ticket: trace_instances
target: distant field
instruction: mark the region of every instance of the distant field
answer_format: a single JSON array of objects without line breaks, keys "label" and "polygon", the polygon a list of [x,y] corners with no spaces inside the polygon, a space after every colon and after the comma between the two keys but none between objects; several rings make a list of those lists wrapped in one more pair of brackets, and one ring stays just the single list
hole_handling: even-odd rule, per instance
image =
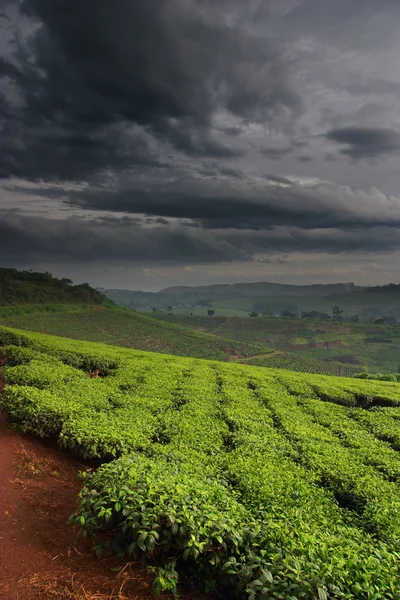
[{"label": "distant field", "polygon": [[264,356],[255,357],[241,361],[247,364],[261,367],[286,369],[297,372],[321,374],[327,375],[351,377],[360,371],[360,367],[355,367],[337,362],[328,362],[290,353],[276,351]]},{"label": "distant field", "polygon": [[315,310],[325,312],[331,314],[334,304],[331,300],[316,296],[301,296],[285,295],[283,296],[251,296],[243,298],[214,301],[213,306],[217,313],[221,312],[226,315],[228,310],[233,310],[247,313],[253,310],[254,303],[261,303],[263,302],[267,304],[276,303],[286,304],[291,306],[294,312],[299,312]]},{"label": "distant field", "polygon": [[[250,599],[393,600],[400,597],[400,566],[398,548],[400,536],[400,384],[320,376],[149,353],[26,332],[0,329],[0,354],[6,364],[3,375],[5,386],[0,398],[0,408],[21,431],[56,440],[63,449],[87,460],[96,459],[99,468],[85,472],[77,511],[71,520],[87,535],[108,536],[123,565],[145,558],[153,568],[155,589],[161,590],[176,583],[178,574],[189,567],[197,582],[218,593],[217,597]],[[87,375],[97,367],[102,375],[96,379]]]},{"label": "distant field", "polygon": [[[178,315],[183,317],[186,316],[190,317],[191,316],[208,317],[207,310],[209,309],[202,307],[189,307],[191,308],[184,307],[178,308],[173,308],[173,314]],[[220,311],[220,316],[229,317],[234,316],[241,317],[248,316],[246,311],[239,310],[233,309],[225,309],[222,311]],[[138,309],[142,312],[151,316],[157,316],[158,314],[162,315],[165,314],[164,310],[160,310],[156,313],[149,309],[148,310]]]},{"label": "distant field", "polygon": [[[143,350],[224,361],[246,361],[253,357],[252,365],[287,368],[297,371],[349,376],[361,371],[378,372],[396,372],[400,364],[400,328],[371,325],[337,325],[332,323],[277,319],[179,315],[160,313],[151,316],[127,309],[98,307],[71,307],[59,305],[35,312],[32,307],[10,307],[0,311],[0,323],[14,327],[50,334]],[[365,342],[365,339],[382,339],[387,339],[390,343]]]},{"label": "distant field", "polygon": [[400,364],[400,328],[373,324],[336,324],[331,322],[311,321],[300,319],[254,318],[233,318],[215,315],[211,317],[205,316],[187,316],[160,314],[156,316],[161,320],[178,323],[186,327],[240,341],[264,346],[284,352],[301,356],[305,359],[312,359],[325,362],[341,363],[352,372],[354,365],[358,371],[365,370],[391,372],[399,370]]},{"label": "distant field", "polygon": [[[303,312],[314,310],[327,313],[331,315],[333,307],[338,304],[343,311],[345,315],[362,314],[363,310],[371,310],[378,309],[385,315],[400,315],[400,294],[389,293],[356,292],[344,294],[334,294],[330,296],[300,295],[280,295],[248,296],[219,300],[215,297],[211,303],[217,315],[230,316],[248,316],[248,313],[254,309],[254,304],[262,303],[274,307],[273,314],[280,314],[281,310],[288,310],[299,315]],[[174,309],[179,314],[206,314],[206,309],[190,308]]]}]

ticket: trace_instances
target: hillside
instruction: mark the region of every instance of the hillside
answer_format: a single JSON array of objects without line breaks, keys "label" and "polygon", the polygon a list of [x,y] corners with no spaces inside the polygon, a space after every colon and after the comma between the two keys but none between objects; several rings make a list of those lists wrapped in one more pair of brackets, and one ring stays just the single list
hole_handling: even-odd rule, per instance
[{"label": "hillside", "polygon": [[[190,319],[170,317],[176,322],[168,322],[167,317],[157,319],[127,309],[96,307],[97,308],[54,305],[51,310],[37,311],[30,307],[9,307],[0,311],[0,323],[8,326],[76,339],[98,342],[142,350],[224,361],[246,362],[253,358],[252,364],[285,368],[297,371],[335,375],[351,376],[362,370],[359,366],[341,364],[340,360],[325,361],[312,357],[301,357],[292,352],[272,352],[272,346],[266,343],[266,333],[254,327],[246,327],[247,323],[254,325],[252,319],[235,319],[232,326],[224,319],[196,318],[192,328]],[[245,328],[239,327],[243,320]],[[226,327],[221,326],[221,336],[219,322]],[[198,322],[203,324],[199,329]],[[17,308],[19,314],[14,314]]]},{"label": "hillside", "polygon": [[100,292],[87,284],[73,285],[72,281],[68,279],[58,279],[54,277],[48,272],[42,273],[30,271],[19,271],[15,269],[0,268],[0,306],[9,305],[38,304],[53,304],[57,303],[72,304],[82,304],[109,305],[113,302]]},{"label": "hillside", "polygon": [[[154,589],[173,589],[186,564],[199,583],[227,598],[320,598],[358,600],[370,598],[392,600],[400,595],[400,568],[398,558],[400,482],[400,384],[297,374],[291,372],[160,355],[0,328],[5,383],[0,406],[13,424],[42,438],[56,439],[62,448],[86,461],[95,457],[99,468],[85,472],[78,508],[72,520],[89,536],[100,533],[125,564],[145,557],[153,567]],[[97,368],[101,377],[87,377]]]},{"label": "hillside", "polygon": [[139,313],[124,309],[100,307],[93,309],[82,307],[77,310],[64,310],[53,312],[32,312],[8,316],[0,311],[0,324],[60,336],[115,345],[142,350],[225,361],[253,356],[270,352],[268,347],[235,340],[230,340],[190,330],[179,325],[160,321]]},{"label": "hillside", "polygon": [[[219,337],[266,346],[280,352],[276,357],[289,364],[296,364],[294,355],[302,359],[307,367],[306,371],[317,372],[324,372],[321,363],[336,365],[335,374],[340,374],[339,363],[343,365],[343,374],[347,369],[351,372],[367,370],[371,371],[392,372],[398,371],[400,364],[400,326],[388,326],[371,323],[337,323],[304,319],[248,318],[231,318],[215,315],[211,317],[159,313],[155,315],[159,320],[180,324],[192,329],[218,335]],[[278,366],[278,364],[271,365],[270,356],[265,360],[260,361],[256,364],[268,366]],[[317,360],[319,364],[306,363],[310,360]],[[283,357],[282,353],[290,353],[289,357]]]}]

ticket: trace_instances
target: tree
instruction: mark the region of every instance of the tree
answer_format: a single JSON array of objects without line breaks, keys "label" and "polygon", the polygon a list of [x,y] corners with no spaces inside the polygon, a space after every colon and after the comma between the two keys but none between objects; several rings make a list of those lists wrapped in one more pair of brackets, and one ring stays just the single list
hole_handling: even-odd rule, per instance
[{"label": "tree", "polygon": [[169,313],[172,313],[173,309],[173,307],[172,306],[168,306],[167,310],[168,310]]},{"label": "tree", "polygon": [[341,310],[338,306],[334,306],[333,308],[332,315],[332,320],[337,323],[341,323],[343,320],[343,310]]},{"label": "tree", "polygon": [[213,316],[215,313],[215,311],[211,309],[207,309],[209,310],[207,312],[209,316]]},{"label": "tree", "polygon": [[253,311],[249,313],[249,316],[254,318],[257,317],[258,317],[258,313],[254,311]]}]

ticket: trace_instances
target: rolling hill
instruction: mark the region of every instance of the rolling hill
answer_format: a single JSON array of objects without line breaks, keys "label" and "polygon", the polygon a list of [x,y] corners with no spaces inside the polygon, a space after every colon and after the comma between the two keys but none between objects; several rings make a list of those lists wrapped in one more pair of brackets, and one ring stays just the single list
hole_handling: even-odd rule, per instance
[{"label": "rolling hill", "polygon": [[361,321],[369,321],[381,317],[392,317],[400,319],[400,286],[393,284],[368,288],[347,283],[320,285],[288,285],[264,282],[266,283],[251,283],[202,286],[177,286],[166,288],[158,292],[148,292],[112,289],[100,289],[118,305],[140,310],[167,309],[170,305],[176,313],[187,314],[206,314],[208,308],[213,308],[220,315],[246,316],[251,311],[263,312],[279,316],[282,311],[289,311],[300,316],[304,312],[316,310],[331,315],[334,306],[338,304],[347,318],[357,314]]},{"label": "rolling hill", "polygon": [[[296,371],[336,375],[351,376],[363,370],[358,366],[342,364],[338,361],[329,362],[312,357],[299,356],[292,352],[273,352],[272,347],[265,342],[265,333],[248,328],[224,328],[216,325],[220,320],[207,318],[200,321],[204,330],[208,324],[213,331],[205,332],[189,328],[187,318],[181,323],[158,319],[128,309],[100,307],[91,308],[87,306],[71,307],[58,305],[49,310],[35,312],[32,307],[18,307],[19,314],[13,314],[15,307],[8,307],[0,311],[0,324],[27,330],[77,339],[111,344],[134,349],[224,361],[246,362],[250,359],[255,359],[251,363],[259,366],[289,368]],[[243,321],[253,325],[253,320],[234,319],[239,324]],[[230,333],[237,337],[231,339]]]},{"label": "rolling hill", "polygon": [[157,320],[140,313],[125,309],[100,307],[81,307],[80,309],[38,312],[31,312],[8,316],[0,312],[0,324],[60,336],[115,345],[142,350],[225,361],[235,358],[244,358],[270,352],[268,347],[232,340],[191,330],[182,326]]}]

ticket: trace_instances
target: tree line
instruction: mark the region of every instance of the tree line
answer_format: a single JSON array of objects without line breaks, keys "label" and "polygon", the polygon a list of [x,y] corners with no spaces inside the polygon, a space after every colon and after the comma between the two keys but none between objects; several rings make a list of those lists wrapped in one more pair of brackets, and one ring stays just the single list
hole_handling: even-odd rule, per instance
[{"label": "tree line", "polygon": [[37,304],[79,303],[86,304],[112,304],[114,303],[101,293],[85,283],[74,286],[72,280],[65,278],[59,279],[54,277],[48,272],[20,271],[16,269],[8,268],[0,268],[0,305]]}]

